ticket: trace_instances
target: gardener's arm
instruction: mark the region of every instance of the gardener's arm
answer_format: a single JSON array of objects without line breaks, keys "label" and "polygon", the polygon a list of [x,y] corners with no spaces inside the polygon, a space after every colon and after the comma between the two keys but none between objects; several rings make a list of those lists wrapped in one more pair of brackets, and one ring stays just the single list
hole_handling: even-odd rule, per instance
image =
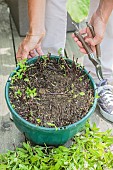
[{"label": "gardener's arm", "polygon": [[[91,45],[92,50],[95,51],[95,47],[94,46],[100,43],[101,43],[102,39],[103,39],[107,23],[110,15],[113,9],[113,0],[100,0],[99,6],[98,7],[96,11],[93,15],[90,21],[90,24],[94,27],[95,33],[96,34],[94,38],[92,38],[91,34],[88,28],[86,28],[80,31],[81,34],[86,33],[87,35],[85,39],[86,42],[90,45]],[[80,51],[84,53],[86,53],[82,45],[78,39],[73,35],[74,40],[76,41],[80,48]]]},{"label": "gardener's arm", "polygon": [[30,58],[30,52],[32,55],[36,55],[34,54],[33,54],[33,50],[36,49],[39,55],[43,55],[43,53],[41,47],[41,42],[45,34],[45,12],[46,0],[28,0],[28,8],[29,24],[29,31],[28,33],[20,45],[17,54],[17,60],[20,60],[26,58]]}]

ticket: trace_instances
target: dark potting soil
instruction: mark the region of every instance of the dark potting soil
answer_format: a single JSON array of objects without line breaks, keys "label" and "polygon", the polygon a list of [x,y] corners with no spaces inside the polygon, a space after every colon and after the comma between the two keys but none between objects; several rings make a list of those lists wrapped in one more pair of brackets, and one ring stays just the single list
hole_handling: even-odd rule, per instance
[{"label": "dark potting soil", "polygon": [[10,87],[9,93],[10,101],[13,107],[18,114],[26,120],[38,126],[51,127],[60,127],[68,125],[76,122],[83,118],[87,114],[93,103],[94,99],[94,91],[92,87],[89,79],[83,68],[73,61],[72,67],[68,62],[61,58],[58,62],[56,59],[52,60],[47,58],[43,59],[38,59],[36,63],[29,66],[27,69],[22,66],[22,69],[13,76]]}]

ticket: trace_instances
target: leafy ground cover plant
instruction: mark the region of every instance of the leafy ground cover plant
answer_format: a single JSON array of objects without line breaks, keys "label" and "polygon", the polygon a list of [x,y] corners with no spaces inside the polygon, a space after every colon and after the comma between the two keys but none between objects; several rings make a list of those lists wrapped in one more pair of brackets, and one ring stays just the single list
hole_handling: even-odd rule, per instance
[{"label": "leafy ground cover plant", "polygon": [[88,122],[86,124],[85,131],[81,133],[79,133],[73,138],[73,142],[71,146],[68,148],[64,146],[60,146],[57,148],[44,146],[46,147],[36,146],[31,146],[30,143],[23,143],[23,144],[22,148],[16,148],[16,150],[12,151],[8,151],[8,152],[4,154],[0,154],[0,170],[112,170],[113,168],[113,151],[111,148],[113,145],[113,138],[111,135],[111,130],[108,130],[104,132],[100,132],[98,128],[97,128],[95,124],[91,127]]},{"label": "leafy ground cover plant", "polygon": [[76,122],[81,119],[87,114],[93,103],[94,99],[94,89],[92,88],[90,80],[88,76],[84,71],[84,67],[80,66],[78,63],[73,60],[72,64],[67,60],[66,60],[60,56],[59,60],[54,58],[55,59],[50,59],[50,53],[46,56],[39,57],[36,63],[29,66],[23,62],[19,63],[20,69],[17,71],[15,73],[11,80],[10,90],[9,93],[10,101],[16,112],[26,120],[34,124],[45,127],[56,127],[54,128],[65,126]]}]

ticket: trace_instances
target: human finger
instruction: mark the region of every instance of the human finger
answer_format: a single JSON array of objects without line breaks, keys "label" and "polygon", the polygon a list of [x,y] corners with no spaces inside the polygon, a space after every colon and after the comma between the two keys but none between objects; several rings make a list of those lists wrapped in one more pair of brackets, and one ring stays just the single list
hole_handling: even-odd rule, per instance
[{"label": "human finger", "polygon": [[26,50],[22,50],[20,54],[22,59],[27,59],[27,57],[29,54],[30,53]]},{"label": "human finger", "polygon": [[79,31],[79,32],[81,35],[84,34],[88,33],[87,32],[87,27],[84,28]]},{"label": "human finger", "polygon": [[74,41],[77,42],[78,40],[78,38],[77,37],[73,37]]},{"label": "human finger", "polygon": [[17,57],[19,58],[15,58],[17,59],[17,63],[21,61],[23,59],[21,57]]},{"label": "human finger", "polygon": [[44,53],[41,48],[41,46],[37,46],[36,48],[36,52],[40,55],[44,55]]},{"label": "human finger", "polygon": [[[80,49],[80,53],[81,52],[85,54],[87,54],[86,50],[85,49],[81,47]],[[95,46],[88,46],[91,48],[92,52],[95,52],[96,50]]]},{"label": "human finger", "polygon": [[27,56],[28,60],[29,59],[33,57],[30,55]]},{"label": "human finger", "polygon": [[80,52],[84,54],[87,54],[86,50],[84,48],[80,48]]},{"label": "human finger", "polygon": [[104,37],[96,36],[93,38],[86,38],[86,42],[93,46],[94,46],[101,43],[101,42],[103,38]]},{"label": "human finger", "polygon": [[27,50],[23,49],[22,46],[20,46],[16,55],[17,60],[24,59],[26,59],[28,55],[29,54]]},{"label": "human finger", "polygon": [[83,48],[83,46],[81,42],[79,41],[76,42],[79,47],[82,48]]},{"label": "human finger", "polygon": [[33,57],[37,56],[37,53],[35,49],[34,49],[30,51],[29,54],[32,58]]},{"label": "human finger", "polygon": [[75,41],[78,41],[78,39],[73,32],[72,37]]}]

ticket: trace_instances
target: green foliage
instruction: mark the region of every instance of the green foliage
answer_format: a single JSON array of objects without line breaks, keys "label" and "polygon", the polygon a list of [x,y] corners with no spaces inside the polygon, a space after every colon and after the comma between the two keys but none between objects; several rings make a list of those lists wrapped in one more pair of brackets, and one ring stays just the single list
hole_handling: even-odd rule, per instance
[{"label": "green foliage", "polygon": [[105,170],[103,169],[109,170],[113,169],[113,152],[110,151],[110,147],[113,143],[113,137],[110,135],[111,133],[110,129],[104,132],[100,132],[98,128],[97,128],[95,124],[91,127],[90,126],[88,122],[87,121],[85,131],[76,135],[73,140],[73,144],[68,148],[64,146],[60,146],[57,148],[50,148],[46,146],[45,147],[37,146],[33,147],[28,143],[23,143],[23,144],[22,148],[18,148],[17,147],[15,151],[9,151],[5,154],[1,154],[0,157],[0,170]]},{"label": "green foliage", "polygon": [[83,92],[78,93],[82,96],[84,96],[86,94]]},{"label": "green foliage", "polygon": [[25,78],[24,80],[25,82],[29,82],[30,81],[29,78]]},{"label": "green foliage", "polygon": [[22,95],[22,93],[20,89],[18,89],[15,93],[16,98],[17,97],[21,97]]},{"label": "green foliage", "polygon": [[36,88],[31,89],[28,87],[27,86],[26,93],[28,98],[32,98],[36,96],[37,95]]},{"label": "green foliage", "polygon": [[21,79],[22,79],[23,76],[22,69],[19,69],[16,73],[16,78]]},{"label": "green foliage", "polygon": [[67,4],[67,8],[68,12],[73,20],[78,23],[79,23],[85,19],[87,17],[89,8],[89,4],[90,0],[68,0]]},{"label": "green foliage", "polygon": [[58,51],[58,55],[61,56],[62,54],[63,49],[61,47]]},{"label": "green foliage", "polygon": [[28,66],[26,64],[26,59],[23,60],[18,63],[19,68],[20,69],[16,71],[15,69],[14,73],[15,73],[13,77],[11,79],[11,84],[13,84],[16,79],[22,79],[23,78],[23,74],[27,69]]},{"label": "green foliage", "polygon": [[45,63],[48,59],[48,56],[46,55],[44,55],[40,58],[44,60]]},{"label": "green foliage", "polygon": [[101,98],[100,97],[97,92],[95,98],[97,99]]},{"label": "green foliage", "polygon": [[48,122],[47,121],[47,125],[50,127],[55,127],[56,130],[58,130],[58,129],[55,124]]},{"label": "green foliage", "polygon": [[38,118],[37,120],[36,118],[37,123],[40,123],[41,121],[42,120]]},{"label": "green foliage", "polygon": [[17,66],[21,67],[19,68],[22,69],[24,71],[26,71],[27,67],[26,63],[27,59],[24,59],[20,61]]},{"label": "green foliage", "polygon": [[81,82],[83,80],[81,76],[79,79]]}]

